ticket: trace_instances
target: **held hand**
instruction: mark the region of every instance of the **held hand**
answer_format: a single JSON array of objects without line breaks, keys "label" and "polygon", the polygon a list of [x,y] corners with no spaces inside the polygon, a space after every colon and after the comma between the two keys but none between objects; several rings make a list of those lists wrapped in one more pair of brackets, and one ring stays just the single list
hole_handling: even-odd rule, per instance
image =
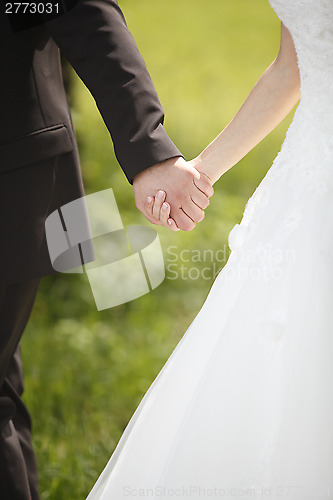
[{"label": "held hand", "polygon": [[161,221],[155,217],[151,206],[147,202],[148,195],[153,199],[158,190],[162,190],[167,193],[168,203],[170,206],[170,216],[174,221],[178,228],[187,231],[191,230],[195,227],[196,223],[201,221],[204,217],[204,209],[209,205],[209,198],[214,192],[214,191],[208,179],[205,175],[201,175],[191,164],[186,162],[183,158],[179,157],[169,159],[146,169],[135,176],[133,184],[136,206],[146,217],[149,221],[155,224],[161,224]]},{"label": "held hand", "polygon": [[169,228],[173,231],[179,231],[179,229],[174,221],[170,215],[171,208],[169,204],[166,200],[166,194],[163,190],[159,190],[155,197],[148,196],[146,201],[147,205],[147,210],[151,218],[159,220],[159,224]]},{"label": "held hand", "polygon": [[[167,195],[163,190],[159,190],[155,197],[149,196],[146,201],[147,205],[147,209],[151,217],[160,221],[158,223],[174,231],[179,231],[179,229],[174,221],[170,215],[171,208],[169,204],[166,200]],[[206,177],[210,185],[212,185],[212,181],[207,175],[200,171],[200,175]],[[194,166],[194,160],[189,162]]]}]

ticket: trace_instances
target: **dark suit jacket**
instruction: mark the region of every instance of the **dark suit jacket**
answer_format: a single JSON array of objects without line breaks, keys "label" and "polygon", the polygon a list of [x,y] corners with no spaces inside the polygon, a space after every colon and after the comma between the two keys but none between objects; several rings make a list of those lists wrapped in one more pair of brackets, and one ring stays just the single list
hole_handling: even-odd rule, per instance
[{"label": "dark suit jacket", "polygon": [[6,18],[2,17],[2,35],[0,39],[0,228],[0,282],[13,282],[53,272],[46,247],[44,225],[46,216],[62,204],[84,195],[74,134],[61,74],[59,47],[91,92],[113,140],[116,156],[129,182],[142,170],[158,162],[181,154],[169,138],[163,127],[164,113],[144,62],[126,25],[122,12],[115,0],[81,0],[78,4],[62,16],[34,27],[12,34],[6,28]]}]

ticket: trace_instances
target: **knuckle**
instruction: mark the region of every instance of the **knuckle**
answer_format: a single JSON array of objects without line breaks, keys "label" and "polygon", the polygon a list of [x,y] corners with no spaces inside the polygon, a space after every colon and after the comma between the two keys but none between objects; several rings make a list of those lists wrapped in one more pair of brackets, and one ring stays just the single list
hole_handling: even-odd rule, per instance
[{"label": "knuckle", "polygon": [[205,197],[204,200],[203,204],[203,208],[207,208],[209,206],[210,202],[208,197]]},{"label": "knuckle", "polygon": [[192,221],[187,223],[186,222],[184,229],[185,231],[189,231],[193,230],[196,225],[196,223]]},{"label": "knuckle", "polygon": [[204,211],[200,211],[196,216],[195,221],[197,222],[201,222],[205,216]]}]

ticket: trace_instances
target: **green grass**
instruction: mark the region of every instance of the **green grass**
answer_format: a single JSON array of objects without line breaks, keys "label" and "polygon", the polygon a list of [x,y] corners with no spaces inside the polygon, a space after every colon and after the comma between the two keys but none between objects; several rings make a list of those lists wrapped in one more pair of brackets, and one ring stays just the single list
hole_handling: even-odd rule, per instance
[{"label": "green grass", "polygon": [[[34,442],[39,466],[41,495],[44,500],[83,500],[108,459],[137,404],[203,303],[213,279],[171,279],[174,274],[167,268],[167,276],[164,282],[150,294],[115,308],[98,312],[85,276],[60,274],[43,279],[31,319],[22,341],[26,381],[25,399],[32,413],[34,425]],[[170,0],[166,1],[148,0],[134,1],[124,0],[120,3],[123,8],[130,28],[145,59],[166,112],[166,129],[188,159],[195,156],[219,133],[237,110],[260,75],[277,54],[279,43],[279,22],[265,0]],[[290,117],[284,123],[216,184],[215,193],[204,221],[190,233],[174,233],[158,227],[167,267],[171,263],[170,250],[180,256],[182,250],[196,251],[203,258],[205,250],[210,249],[215,257],[215,266],[221,267],[216,252],[225,248],[229,231],[241,218],[246,201],[266,172],[279,149]],[[144,217],[136,211],[132,189],[115,160],[111,140],[89,93],[75,76],[73,117],[80,148],[84,181],[87,194],[109,187],[113,188],[124,224],[146,224]],[[182,262],[179,257],[175,269],[184,264],[186,278],[190,272],[199,273],[203,267],[213,268],[214,262]]]}]

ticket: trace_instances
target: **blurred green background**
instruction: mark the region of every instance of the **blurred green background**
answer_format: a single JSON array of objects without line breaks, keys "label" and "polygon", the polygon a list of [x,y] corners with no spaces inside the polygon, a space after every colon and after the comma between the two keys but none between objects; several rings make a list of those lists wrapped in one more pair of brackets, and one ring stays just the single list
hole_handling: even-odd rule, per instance
[{"label": "blurred green background", "polygon": [[[85,498],[111,454],[123,430],[140,400],[202,305],[218,269],[224,265],[223,256],[227,258],[227,236],[234,224],[240,221],[247,200],[265,174],[279,150],[291,117],[288,117],[276,130],[215,185],[215,192],[204,220],[191,233],[173,232],[157,227],[165,257],[166,279],[159,287],[147,295],[129,303],[104,311],[97,311],[86,276],[59,274],[43,279],[32,316],[22,341],[26,385],[25,398],[33,417],[34,442],[39,466],[41,498],[45,500],[80,500]],[[188,159],[194,157],[222,130],[238,109],[261,74],[277,54],[280,37],[280,23],[266,0],[125,0],[120,2],[129,26],[146,61],[166,113],[165,126],[170,136]],[[84,182],[87,194],[112,187],[125,225],[136,224],[150,225],[136,209],[132,190],[114,157],[111,140],[89,92],[72,71],[71,96],[72,113],[80,150]],[[181,252],[188,248],[194,260],[187,262]]]}]

